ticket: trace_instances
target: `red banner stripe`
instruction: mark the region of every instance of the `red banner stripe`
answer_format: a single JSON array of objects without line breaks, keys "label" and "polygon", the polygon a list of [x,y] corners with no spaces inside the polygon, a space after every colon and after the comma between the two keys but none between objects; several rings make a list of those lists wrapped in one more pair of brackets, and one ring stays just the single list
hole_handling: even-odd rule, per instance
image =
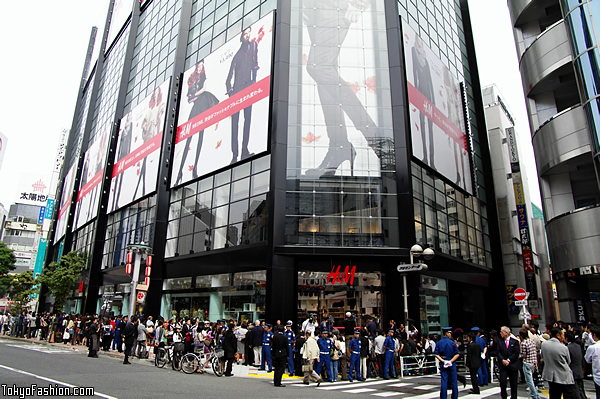
[{"label": "red banner stripe", "polygon": [[190,120],[178,126],[176,138],[176,144],[215,124],[220,121],[269,96],[270,90],[270,76],[268,76],[214,106]]},{"label": "red banner stripe", "polygon": [[466,135],[438,108],[409,82],[408,82],[408,94],[410,103],[418,109],[424,114],[465,150],[468,151],[468,145]]},{"label": "red banner stripe", "polygon": [[77,202],[78,202],[85,196],[94,189],[97,185],[101,183],[103,175],[104,175],[104,168],[102,168],[90,181],[79,190],[78,195]]},{"label": "red banner stripe", "polygon": [[112,176],[113,178],[120,174],[124,172],[131,167],[135,165],[139,161],[143,159],[161,148],[161,144],[163,133],[162,131],[156,135],[136,149],[131,152],[120,160],[114,164]]},{"label": "red banner stripe", "polygon": [[61,218],[64,213],[69,209],[71,202],[71,197],[73,196],[69,196],[65,202],[65,204],[60,208],[58,217]]}]

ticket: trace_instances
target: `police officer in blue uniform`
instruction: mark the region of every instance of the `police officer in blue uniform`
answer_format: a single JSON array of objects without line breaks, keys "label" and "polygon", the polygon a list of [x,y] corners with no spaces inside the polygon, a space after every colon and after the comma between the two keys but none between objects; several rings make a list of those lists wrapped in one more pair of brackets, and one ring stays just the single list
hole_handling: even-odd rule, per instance
[{"label": "police officer in blue uniform", "polygon": [[262,353],[261,366],[259,370],[265,370],[265,362],[268,366],[268,372],[272,372],[272,364],[271,347],[271,343],[274,335],[270,330],[272,325],[266,324],[264,328],[263,340],[262,341]]},{"label": "police officer in blue uniform", "polygon": [[356,369],[356,375],[358,381],[363,381],[361,377],[360,366],[361,359],[360,356],[361,349],[360,330],[356,329],[354,332],[354,338],[350,342],[348,349],[351,354],[350,361],[350,365],[348,373],[348,381],[353,382],[352,375],[353,377],[353,370]]},{"label": "police officer in blue uniform", "polygon": [[320,355],[316,370],[317,374],[321,375],[321,371],[324,364],[325,365],[327,374],[327,381],[333,382],[333,374],[330,353],[333,346],[333,343],[329,337],[328,339],[328,331],[324,330],[326,331],[322,331],[322,336],[318,339],[318,343],[320,350]]},{"label": "police officer in blue uniform", "polygon": [[[478,386],[484,386],[489,384],[489,377],[487,367],[487,363],[484,356],[481,366],[479,369],[477,374],[478,378]],[[479,327],[474,327],[470,330],[476,334],[475,342],[480,345],[481,353],[485,356],[487,356],[487,344],[485,340],[481,336]]]},{"label": "police officer in blue uniform", "polygon": [[444,327],[442,329],[444,336],[437,344],[434,352],[435,356],[440,362],[441,386],[440,395],[440,399],[447,399],[447,393],[448,383],[449,381],[452,388],[452,399],[458,399],[457,370],[456,361],[459,357],[459,351],[457,345],[452,339],[452,327]]},{"label": "police officer in blue uniform", "polygon": [[290,376],[294,375],[294,357],[293,350],[296,340],[295,334],[292,330],[293,321],[288,321],[286,324],[286,330],[284,333],[288,341],[289,352],[288,365],[288,372]]},{"label": "police officer in blue uniform", "polygon": [[383,346],[385,353],[384,360],[385,358],[384,372],[383,379],[389,379],[388,374],[388,370],[391,370],[391,374],[392,378],[396,378],[395,372],[394,361],[395,342],[393,337],[394,331],[393,329],[388,330],[388,335],[385,340]]}]

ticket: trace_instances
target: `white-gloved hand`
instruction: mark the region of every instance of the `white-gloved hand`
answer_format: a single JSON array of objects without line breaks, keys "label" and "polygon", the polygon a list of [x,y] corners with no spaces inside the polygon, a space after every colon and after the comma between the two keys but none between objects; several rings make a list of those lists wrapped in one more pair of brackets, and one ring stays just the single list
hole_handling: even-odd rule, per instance
[{"label": "white-gloved hand", "polygon": [[444,362],[444,368],[447,368],[452,367],[452,362],[448,360],[447,360],[445,361]]},{"label": "white-gloved hand", "polygon": [[485,353],[481,353],[481,358],[484,359],[486,358],[486,354]]}]

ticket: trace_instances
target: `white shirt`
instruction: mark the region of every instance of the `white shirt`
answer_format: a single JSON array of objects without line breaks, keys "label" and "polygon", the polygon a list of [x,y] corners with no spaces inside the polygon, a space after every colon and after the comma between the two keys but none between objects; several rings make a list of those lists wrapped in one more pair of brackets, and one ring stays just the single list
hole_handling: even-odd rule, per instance
[{"label": "white shirt", "polygon": [[384,354],[386,352],[383,350],[383,346],[385,341],[385,337],[381,335],[379,335],[374,339],[375,349],[375,354],[380,355],[380,354]]},{"label": "white shirt", "polygon": [[313,322],[311,324],[310,319],[306,319],[303,323],[302,326],[302,330],[306,332],[306,331],[310,331],[311,332],[311,336],[314,336],[314,333],[316,328],[316,324],[317,323]]},{"label": "white shirt", "polygon": [[584,344],[586,348],[595,344],[595,342],[593,339],[593,334],[586,332],[584,332],[582,336],[583,340],[584,340]]},{"label": "white shirt", "polygon": [[600,340],[593,345],[588,348],[586,352],[585,357],[586,362],[591,363],[593,371],[593,377],[595,384],[600,385]]}]

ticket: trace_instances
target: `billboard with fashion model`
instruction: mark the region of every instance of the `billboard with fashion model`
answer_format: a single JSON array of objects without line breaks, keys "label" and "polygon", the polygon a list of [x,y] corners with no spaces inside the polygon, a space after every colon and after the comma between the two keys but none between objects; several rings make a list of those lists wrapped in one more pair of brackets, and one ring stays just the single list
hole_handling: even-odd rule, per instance
[{"label": "billboard with fashion model", "polygon": [[97,216],[99,197],[100,199],[104,172],[104,168],[106,161],[107,149],[110,136],[109,128],[105,128],[100,135],[98,135],[94,143],[89,147],[84,156],[84,162],[80,182],[74,221],[72,231],[78,229]]},{"label": "billboard with fashion model", "polygon": [[143,100],[137,106],[121,119],[118,140],[107,209],[111,212],[131,203],[151,193],[156,190],[165,117],[166,103],[169,91],[169,80],[154,89],[153,94]]},{"label": "billboard with fashion model", "polygon": [[273,12],[242,31],[240,36],[229,41],[204,59],[199,61],[184,73],[171,177],[171,186],[179,185],[267,150],[268,138],[270,85],[272,64],[273,28]]},{"label": "billboard with fashion model", "polygon": [[460,84],[437,56],[425,45],[423,41],[407,23],[403,20],[403,29],[406,69],[408,84],[408,96],[410,104],[410,120],[413,156],[441,174],[449,180],[468,192],[472,192],[472,183],[469,153],[469,141],[465,132],[464,111]]},{"label": "billboard with fashion model", "polygon": [[77,163],[74,163],[65,176],[62,187],[62,191],[57,220],[55,226],[54,244],[55,244],[65,235],[68,218],[68,212],[71,204],[72,194],[74,189],[75,173],[77,169]]},{"label": "billboard with fashion model", "polygon": [[390,87],[384,12],[384,2],[365,0],[343,2],[331,0],[294,0],[292,4],[292,35],[291,42],[288,146],[296,148],[295,156],[288,157],[288,171],[295,170],[297,175],[302,178],[318,179],[339,176],[380,177],[382,169],[395,170]]}]

